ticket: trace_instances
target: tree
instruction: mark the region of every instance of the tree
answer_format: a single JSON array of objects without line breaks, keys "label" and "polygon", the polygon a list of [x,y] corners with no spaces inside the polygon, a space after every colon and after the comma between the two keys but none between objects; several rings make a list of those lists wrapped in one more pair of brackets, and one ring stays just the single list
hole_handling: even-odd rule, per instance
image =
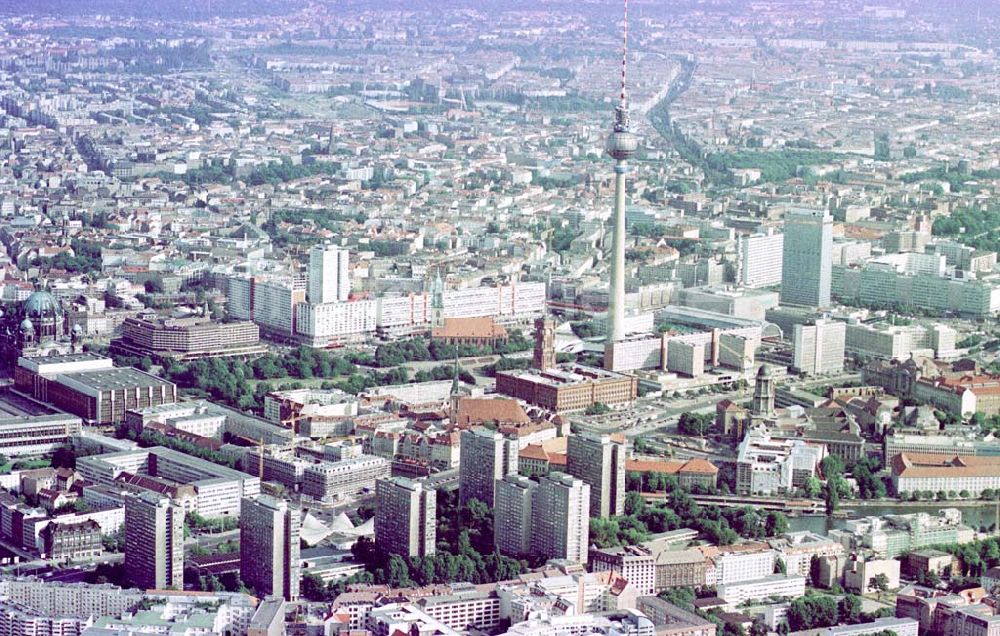
[{"label": "tree", "polygon": [[886,574],[881,573],[869,579],[869,587],[877,591],[877,595],[880,602],[883,593],[889,591],[889,580]]},{"label": "tree", "polygon": [[624,505],[624,510],[626,515],[641,515],[644,511],[646,506],[645,501],[641,493],[632,491],[626,494]]},{"label": "tree", "polygon": [[768,511],[765,522],[765,531],[767,536],[771,537],[775,537],[783,535],[788,531],[788,521],[784,514],[776,511]]},{"label": "tree", "polygon": [[711,429],[714,424],[714,419],[711,414],[705,414],[701,415],[688,412],[684,412],[679,418],[677,427],[678,433],[685,435],[696,436],[703,436]]},{"label": "tree", "polygon": [[844,465],[842,460],[838,457],[834,455],[828,455],[821,461],[821,467],[823,474],[827,479],[828,481],[833,477],[842,475],[844,471]]},{"label": "tree", "polygon": [[810,561],[810,569],[809,574],[810,582],[813,587],[819,587],[819,583],[821,578],[821,561],[820,557],[814,554]]},{"label": "tree", "polygon": [[319,602],[327,600],[327,588],[325,582],[317,575],[312,573],[308,573],[302,576],[300,588],[302,596],[310,601]]},{"label": "tree", "polygon": [[774,571],[775,574],[787,574],[787,568],[784,560],[779,557],[775,558]]},{"label": "tree", "polygon": [[837,602],[833,597],[823,594],[812,594],[794,599],[791,603],[787,615],[790,630],[795,631],[833,626],[838,622],[838,611]]},{"label": "tree", "polygon": [[388,567],[387,583],[392,587],[411,587],[413,583],[409,573],[409,567],[405,559],[399,555],[393,555],[389,558]]},{"label": "tree", "polygon": [[605,404],[601,402],[594,402],[585,409],[585,414],[589,416],[602,415],[606,414],[611,412],[611,408]]},{"label": "tree", "polygon": [[727,622],[723,624],[722,635],[725,636],[746,636],[746,633],[742,625]]},{"label": "tree", "polygon": [[763,615],[757,614],[754,618],[750,629],[749,636],[767,636],[769,629]]},{"label": "tree", "polygon": [[822,483],[815,475],[810,475],[803,486],[806,496],[810,498],[816,498],[822,493]]},{"label": "tree", "polygon": [[839,621],[850,624],[854,624],[860,622],[863,608],[861,599],[855,595],[845,595],[838,603],[838,607]]},{"label": "tree", "polygon": [[833,482],[833,480],[828,480],[825,487],[825,491],[826,510],[827,516],[832,516],[836,511],[839,505],[839,495],[836,486]]},{"label": "tree", "polygon": [[[69,468],[75,468],[76,462],[76,455],[70,446],[61,446],[54,451],[51,460],[51,465],[56,468],[62,467]],[[4,462],[0,462],[1,466]]]}]

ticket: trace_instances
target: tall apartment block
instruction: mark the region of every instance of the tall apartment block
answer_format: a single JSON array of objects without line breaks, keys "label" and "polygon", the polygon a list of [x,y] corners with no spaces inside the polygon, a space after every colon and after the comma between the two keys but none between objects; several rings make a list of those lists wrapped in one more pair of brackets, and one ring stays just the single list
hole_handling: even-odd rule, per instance
[{"label": "tall apartment block", "polygon": [[496,482],[504,477],[518,472],[518,444],[516,439],[508,438],[501,434],[483,427],[478,427],[461,432],[460,462],[459,466],[460,480],[460,504],[464,506],[469,500],[475,498],[493,508]]},{"label": "tall apartment block", "polygon": [[833,219],[827,211],[822,209],[793,208],[785,214],[782,269],[782,286],[780,292],[780,304],[819,307],[829,307],[831,300],[833,235]]},{"label": "tall apartment block", "polygon": [[563,559],[579,563],[587,562],[589,541],[590,485],[563,473],[553,473],[541,479],[533,499],[531,537],[532,553],[547,559]]},{"label": "tall apartment block", "polygon": [[590,515],[597,517],[606,517],[624,514],[626,445],[622,442],[615,441],[608,435],[581,434],[569,436],[567,446],[567,473],[589,485],[590,489]]},{"label": "tall apartment block", "polygon": [[312,247],[309,254],[307,297],[307,302],[313,305],[348,301],[350,292],[349,251],[332,244],[326,243]]},{"label": "tall apartment block", "polygon": [[813,325],[795,325],[792,332],[793,352],[793,367],[800,372],[810,375],[841,372],[844,368],[847,324],[843,322],[822,318],[815,320]]},{"label": "tall apartment block", "polygon": [[377,549],[387,554],[396,554],[405,557],[422,557],[434,554],[436,550],[436,491],[425,487],[423,482],[402,477],[387,478],[376,481],[376,493],[377,509],[375,519],[375,538]]},{"label": "tall apartment block", "polygon": [[240,526],[240,571],[242,580],[256,591],[259,596],[278,596],[290,601],[298,599],[300,584],[300,540],[301,514],[299,509],[289,505],[286,501],[266,495],[261,495],[254,498],[244,498],[241,503]]},{"label": "tall apartment block", "polygon": [[531,551],[533,501],[539,485],[534,481],[519,475],[508,475],[496,483],[496,499],[494,509],[494,526],[495,546],[501,554],[517,558],[529,555]]},{"label": "tall apartment block", "polygon": [[784,240],[784,234],[774,233],[769,230],[768,233],[756,234],[740,237],[737,242],[737,280],[743,287],[757,288],[780,284],[782,280],[782,271]]},{"label": "tall apartment block", "polygon": [[128,497],[125,502],[125,553],[124,566],[126,579],[130,585],[145,589],[183,589],[183,528],[184,512],[182,508],[172,503],[168,497],[149,491],[134,497]]}]

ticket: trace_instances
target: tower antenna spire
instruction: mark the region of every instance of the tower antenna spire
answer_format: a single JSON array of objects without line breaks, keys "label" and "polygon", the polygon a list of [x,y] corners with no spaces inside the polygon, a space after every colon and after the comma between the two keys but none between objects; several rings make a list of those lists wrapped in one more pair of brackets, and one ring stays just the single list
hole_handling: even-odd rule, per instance
[{"label": "tower antenna spire", "polygon": [[628,103],[627,80],[628,58],[629,19],[628,12],[628,0],[623,0],[624,5],[623,16],[623,38],[621,71],[620,92],[620,101],[616,111],[616,130],[625,131],[629,129],[630,121]]}]

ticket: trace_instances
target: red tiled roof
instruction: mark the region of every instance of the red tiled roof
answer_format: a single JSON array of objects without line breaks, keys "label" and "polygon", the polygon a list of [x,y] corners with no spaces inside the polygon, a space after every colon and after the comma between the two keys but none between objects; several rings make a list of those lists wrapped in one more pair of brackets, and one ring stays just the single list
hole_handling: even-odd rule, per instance
[{"label": "red tiled roof", "polygon": [[506,329],[501,325],[495,324],[491,316],[483,317],[453,318],[445,318],[443,326],[432,329],[432,338],[469,338],[488,339],[507,338]]},{"label": "red tiled roof", "polygon": [[488,422],[498,422],[506,424],[530,424],[531,420],[522,407],[516,400],[505,398],[460,398],[455,423],[461,426],[465,426]]},{"label": "red tiled roof", "polygon": [[717,474],[719,469],[705,459],[692,459],[685,461],[630,460],[626,460],[626,471],[645,473],[652,473],[675,474],[686,473]]},{"label": "red tiled roof", "polygon": [[967,456],[913,453],[900,453],[890,460],[892,473],[898,477],[917,478],[925,477],[936,478],[968,477],[985,476],[1000,476],[1000,457],[992,456]]}]

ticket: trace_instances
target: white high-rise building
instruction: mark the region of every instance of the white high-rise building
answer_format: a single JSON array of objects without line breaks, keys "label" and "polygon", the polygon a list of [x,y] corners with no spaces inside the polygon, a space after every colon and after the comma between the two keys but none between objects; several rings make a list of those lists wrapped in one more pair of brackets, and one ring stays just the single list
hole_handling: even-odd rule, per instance
[{"label": "white high-rise building", "polygon": [[776,234],[769,230],[768,233],[745,236],[740,237],[737,244],[738,256],[738,282],[743,286],[753,288],[763,287],[780,284],[782,280],[784,234]]},{"label": "white high-rise building", "polygon": [[781,305],[794,305],[816,307],[830,306],[832,277],[833,219],[825,209],[793,208],[786,213],[784,227],[782,274],[782,285],[780,293]]},{"label": "white high-rise building", "polygon": [[795,325],[793,329],[793,367],[802,373],[810,375],[843,372],[844,366],[847,324],[843,322],[822,318],[817,320],[811,325]]},{"label": "white high-rise building", "polygon": [[337,302],[344,302],[348,300],[350,292],[349,257],[349,251],[329,243],[314,246],[310,251],[309,257],[307,301],[314,305]]},{"label": "white high-rise building", "polygon": [[532,501],[531,545],[533,554],[548,559],[562,559],[579,563],[586,563],[588,557],[590,504],[590,486],[580,480],[563,473],[553,473],[541,479]]}]

